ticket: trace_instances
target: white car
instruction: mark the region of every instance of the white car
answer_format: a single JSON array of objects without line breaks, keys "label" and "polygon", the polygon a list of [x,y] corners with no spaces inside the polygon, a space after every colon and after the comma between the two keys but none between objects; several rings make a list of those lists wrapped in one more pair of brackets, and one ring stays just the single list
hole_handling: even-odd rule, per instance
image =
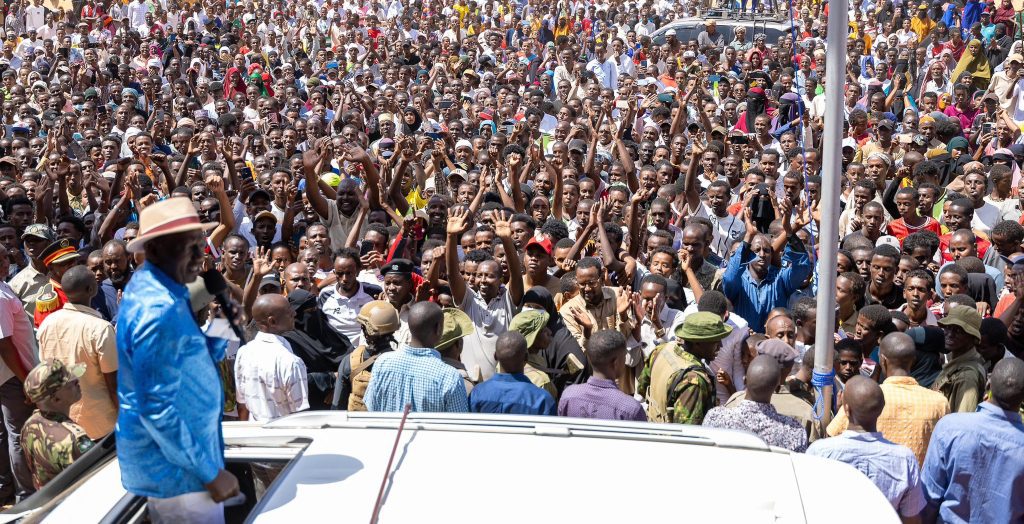
[{"label": "white car", "polygon": [[694,17],[677,19],[657,29],[649,35],[655,45],[663,45],[669,35],[673,35],[679,42],[686,44],[691,40],[696,41],[700,33],[705,30],[704,22],[708,19],[714,19],[716,23],[716,31],[724,36],[726,45],[730,43],[735,39],[735,28],[742,26],[746,28],[746,42],[752,42],[756,34],[765,34],[767,42],[774,45],[784,36],[792,34],[792,26],[787,22],[782,22],[772,18],[754,17],[742,17],[715,12],[711,12],[702,17]]},{"label": "white car", "polygon": [[[227,522],[279,523],[296,524],[317,516],[331,522],[370,522],[382,483],[386,479],[378,520],[383,523],[662,522],[811,523],[897,523],[900,519],[880,491],[858,471],[844,464],[774,448],[752,434],[684,425],[601,421],[565,418],[492,415],[412,414],[407,418],[389,473],[387,469],[402,415],[316,411],[288,416],[268,424],[225,423],[226,460],[248,496],[244,504],[226,509]],[[146,521],[146,499],[125,492],[110,441],[87,454],[38,493],[0,515],[0,522],[134,523]],[[253,477],[265,479],[270,487],[255,487]]]}]

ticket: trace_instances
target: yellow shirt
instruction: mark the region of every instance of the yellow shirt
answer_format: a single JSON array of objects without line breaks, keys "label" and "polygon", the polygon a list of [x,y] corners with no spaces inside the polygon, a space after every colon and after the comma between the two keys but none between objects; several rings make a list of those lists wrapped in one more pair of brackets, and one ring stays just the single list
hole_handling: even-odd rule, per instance
[{"label": "yellow shirt", "polygon": [[[886,379],[881,386],[885,403],[883,410],[877,421],[877,428],[886,439],[909,448],[914,452],[919,464],[923,464],[932,432],[939,419],[950,412],[949,403],[943,394],[920,386],[914,378],[907,376],[894,376]],[[841,410],[827,427],[828,436],[836,436],[846,430],[849,422],[845,410]]]},{"label": "yellow shirt", "polygon": [[919,40],[923,40],[936,26],[936,22],[928,18],[922,19],[917,16],[911,17],[911,30],[919,36]]}]

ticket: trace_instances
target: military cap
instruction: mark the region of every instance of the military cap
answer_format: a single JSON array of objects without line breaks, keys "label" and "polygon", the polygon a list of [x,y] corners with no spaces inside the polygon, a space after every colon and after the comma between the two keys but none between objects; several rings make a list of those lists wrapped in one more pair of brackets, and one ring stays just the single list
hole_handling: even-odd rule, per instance
[{"label": "military cap", "polygon": [[720,316],[710,312],[699,312],[689,315],[675,330],[676,337],[682,340],[697,342],[712,341],[718,341],[723,339],[729,335],[732,331],[732,327],[725,324]]},{"label": "military cap", "polygon": [[527,343],[527,348],[532,347],[538,334],[546,327],[550,317],[546,311],[534,310],[529,310],[521,312],[514,317],[510,323],[508,330],[518,332],[523,335]]},{"label": "military cap", "polygon": [[443,311],[443,331],[440,339],[436,345],[436,349],[440,351],[446,349],[452,345],[458,340],[475,332],[473,322],[467,314],[456,308],[445,308]]},{"label": "military cap", "polygon": [[953,325],[961,327],[967,334],[979,340],[981,339],[980,328],[982,321],[982,316],[976,309],[968,306],[958,305],[950,309],[949,313],[937,322],[941,326],[949,326]]},{"label": "military cap", "polygon": [[77,258],[79,255],[71,239],[67,238],[62,238],[52,243],[42,252],[40,256],[45,266],[49,266],[54,263],[64,262]]},{"label": "military cap", "polygon": [[51,359],[42,362],[30,371],[24,382],[24,391],[29,400],[35,403],[47,399],[66,385],[84,375],[85,367],[82,363],[67,368],[61,360]]},{"label": "military cap", "polygon": [[384,275],[392,273],[411,274],[414,270],[414,265],[410,260],[404,259],[395,259],[385,265],[380,270],[380,274]]},{"label": "military cap", "polygon": [[29,236],[40,238],[52,242],[54,237],[52,232],[48,226],[44,224],[33,224],[28,226],[27,226],[22,235],[22,239]]}]

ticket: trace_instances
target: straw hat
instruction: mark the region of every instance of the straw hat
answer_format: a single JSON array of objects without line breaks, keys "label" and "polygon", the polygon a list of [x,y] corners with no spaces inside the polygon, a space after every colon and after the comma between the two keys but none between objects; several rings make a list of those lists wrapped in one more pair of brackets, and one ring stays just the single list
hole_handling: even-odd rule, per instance
[{"label": "straw hat", "polygon": [[208,223],[202,223],[190,199],[177,197],[179,198],[170,198],[148,206],[142,210],[139,222],[139,236],[128,245],[129,252],[136,253],[142,251],[145,243],[152,239],[172,234],[196,230],[204,231],[215,228],[218,224],[214,222]]}]

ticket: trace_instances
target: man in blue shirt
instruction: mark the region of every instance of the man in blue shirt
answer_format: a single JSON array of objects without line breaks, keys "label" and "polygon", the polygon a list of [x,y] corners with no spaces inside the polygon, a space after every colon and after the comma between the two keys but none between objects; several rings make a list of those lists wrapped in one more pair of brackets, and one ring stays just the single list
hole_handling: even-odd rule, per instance
[{"label": "man in blue shirt", "polygon": [[430,302],[418,302],[409,308],[408,323],[411,343],[400,350],[382,354],[374,364],[373,373],[363,398],[368,411],[400,412],[410,403],[412,412],[468,412],[468,399],[463,379],[457,370],[444,362],[435,348],[442,335],[444,323],[442,310],[437,304]]},{"label": "man in blue shirt", "polygon": [[556,403],[548,392],[534,385],[528,377],[523,373],[528,355],[526,338],[518,332],[508,331],[499,336],[496,342],[495,357],[500,365],[501,372],[495,374],[491,378],[475,387],[469,397],[470,412],[482,413],[498,413],[532,415],[556,415]]},{"label": "man in blue shirt", "polygon": [[[746,198],[742,211],[746,228],[744,239],[730,259],[723,275],[723,292],[732,303],[737,314],[748,321],[754,332],[764,332],[767,315],[775,307],[787,305],[789,297],[800,288],[813,270],[804,246],[794,232],[803,227],[803,217],[797,217],[797,225],[791,222],[791,202],[784,198],[780,204],[781,221],[783,232],[774,239],[760,233],[754,223],[751,199],[756,191]],[[785,245],[780,267],[773,266],[774,253]]]},{"label": "man in blue shirt", "polygon": [[116,429],[119,462],[123,486],[133,494],[149,497],[148,509],[154,521],[195,522],[225,522],[221,502],[240,492],[237,479],[225,469],[221,423],[223,392],[217,364],[224,357],[225,343],[207,339],[193,318],[186,284],[196,279],[202,265],[206,241],[203,231],[216,224],[202,224],[190,200],[183,198],[171,198],[145,208],[140,218],[140,235],[128,246],[131,252],[145,251],[145,261],[124,290],[117,333],[119,414]]},{"label": "man in blue shirt", "polygon": [[1024,440],[1024,426],[1019,409],[1024,399],[1024,360],[1008,358],[997,362],[990,376],[991,390],[988,401],[979,405],[977,412],[950,414],[940,419],[934,429],[922,470],[922,479],[928,504],[923,515],[923,522],[967,523],[972,522],[1021,522],[1024,518]]}]

